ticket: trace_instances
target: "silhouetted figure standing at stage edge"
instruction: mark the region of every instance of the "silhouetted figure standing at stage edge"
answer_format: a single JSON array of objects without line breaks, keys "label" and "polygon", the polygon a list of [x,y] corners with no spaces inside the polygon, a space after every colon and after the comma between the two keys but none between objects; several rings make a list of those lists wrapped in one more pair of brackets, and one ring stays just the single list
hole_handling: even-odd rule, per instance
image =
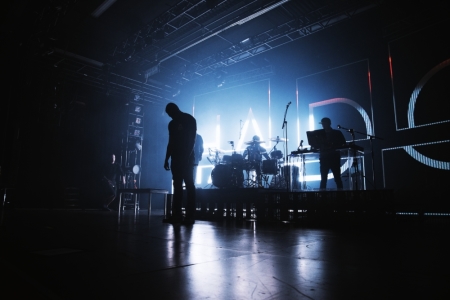
[{"label": "silhouetted figure standing at stage edge", "polygon": [[[197,127],[195,118],[189,114],[182,112],[175,103],[169,103],[166,107],[166,113],[173,119],[169,123],[168,127],[169,133],[169,138],[164,165],[164,169],[172,171],[172,175],[174,191],[172,206],[172,215],[170,221],[172,223],[179,223],[182,221],[187,224],[193,224],[195,221],[195,196],[194,173],[194,146],[196,138],[196,133]],[[183,183],[183,182],[185,183],[187,194],[186,215],[184,220],[182,220]],[[169,158],[172,160],[169,167]]]},{"label": "silhouetted figure standing at stage edge", "polygon": [[343,189],[343,185],[341,177],[340,166],[340,152],[335,149],[338,148],[346,144],[346,141],[341,131],[337,130],[331,128],[331,120],[326,117],[321,120],[322,121],[318,124],[322,124],[323,130],[321,144],[319,148],[320,152],[320,170],[321,176],[320,189],[322,190],[326,189],[328,174],[329,170],[331,169],[336,183],[337,189]]}]

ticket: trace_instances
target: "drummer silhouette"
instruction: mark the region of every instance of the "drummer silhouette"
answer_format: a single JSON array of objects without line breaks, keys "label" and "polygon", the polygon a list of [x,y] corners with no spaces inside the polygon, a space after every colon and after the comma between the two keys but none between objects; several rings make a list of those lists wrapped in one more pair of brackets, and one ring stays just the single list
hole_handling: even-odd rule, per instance
[{"label": "drummer silhouette", "polygon": [[265,142],[260,141],[260,137],[256,135],[252,137],[252,141],[245,143],[249,145],[246,149],[243,154],[244,159],[248,158],[246,162],[245,171],[246,169],[247,173],[251,170],[255,170],[257,177],[258,186],[262,186],[261,167],[262,158],[271,159],[267,153],[266,149],[259,144],[263,143]]}]

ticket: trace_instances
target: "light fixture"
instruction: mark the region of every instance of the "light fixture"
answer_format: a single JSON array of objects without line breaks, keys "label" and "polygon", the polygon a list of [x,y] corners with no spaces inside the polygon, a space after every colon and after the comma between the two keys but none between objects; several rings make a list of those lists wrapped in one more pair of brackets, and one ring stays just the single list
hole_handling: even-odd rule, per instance
[{"label": "light fixture", "polygon": [[142,150],[142,146],[139,141],[136,141],[135,146],[136,150],[141,151]]},{"label": "light fixture", "polygon": [[134,174],[137,174],[135,175],[139,174],[140,170],[140,166],[138,165],[134,165],[136,166],[133,166],[132,170]]}]

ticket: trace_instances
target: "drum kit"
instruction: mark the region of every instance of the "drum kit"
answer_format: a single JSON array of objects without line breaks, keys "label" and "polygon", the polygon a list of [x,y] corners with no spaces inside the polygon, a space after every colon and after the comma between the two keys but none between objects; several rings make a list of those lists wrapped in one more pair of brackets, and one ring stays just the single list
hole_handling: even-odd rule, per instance
[{"label": "drum kit", "polygon": [[[262,161],[255,159],[261,156],[261,152],[253,153],[248,152],[248,158],[244,159],[243,155],[238,153],[234,149],[234,142],[230,141],[232,148],[232,155],[224,155],[223,152],[217,149],[209,149],[209,155],[207,158],[210,163],[214,165],[211,175],[212,183],[215,187],[224,188],[261,187],[262,180],[264,180],[264,186],[272,188],[286,188],[286,182],[285,178],[286,169],[283,165],[283,151],[277,150],[276,145],[281,142],[286,142],[287,139],[277,137],[269,139],[276,144],[269,153],[270,158]],[[261,178],[251,178],[249,173],[257,169],[261,171]],[[249,141],[244,144],[252,146],[264,143],[264,141]],[[269,175],[273,175],[270,184],[268,181]],[[245,180],[244,174],[244,170],[247,175]]]}]

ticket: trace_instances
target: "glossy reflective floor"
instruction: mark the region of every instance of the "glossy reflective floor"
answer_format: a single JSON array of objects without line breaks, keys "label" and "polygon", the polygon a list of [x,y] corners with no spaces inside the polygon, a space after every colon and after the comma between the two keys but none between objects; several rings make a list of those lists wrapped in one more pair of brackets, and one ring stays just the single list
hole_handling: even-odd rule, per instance
[{"label": "glossy reflective floor", "polygon": [[2,299],[26,298],[31,299],[397,299],[401,298],[428,299],[450,299],[450,253],[448,224],[428,224],[406,221],[368,226],[350,225],[310,228],[293,224],[261,224],[256,222],[227,220],[218,222],[198,221],[193,226],[173,225],[162,222],[162,211],[153,211],[149,220],[144,209],[136,215],[131,211],[124,211],[119,218],[118,212],[10,209],[1,211],[0,244],[0,263]]}]

